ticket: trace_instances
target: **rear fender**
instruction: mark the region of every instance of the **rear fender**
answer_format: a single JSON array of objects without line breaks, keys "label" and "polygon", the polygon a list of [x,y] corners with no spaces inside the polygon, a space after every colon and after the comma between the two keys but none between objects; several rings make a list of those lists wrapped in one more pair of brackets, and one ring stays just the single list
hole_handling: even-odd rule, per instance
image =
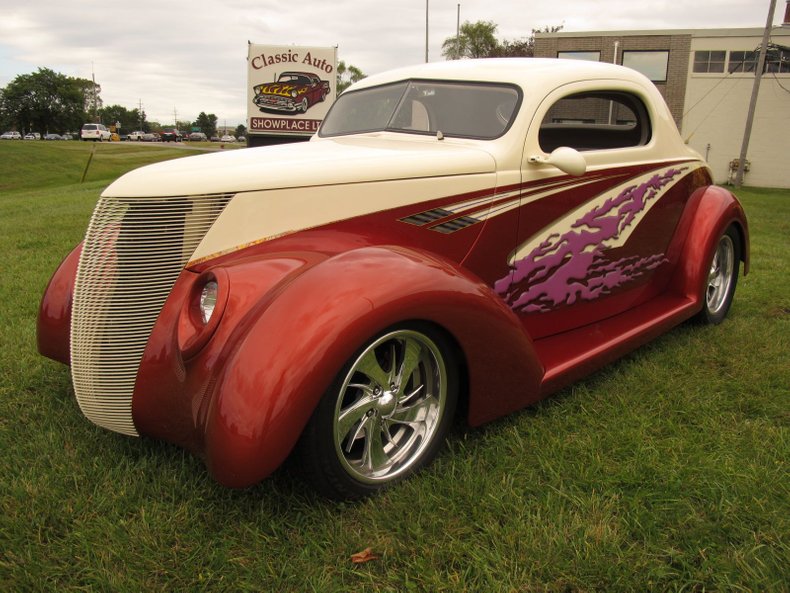
[{"label": "rear fender", "polygon": [[424,252],[396,247],[369,247],[340,254],[317,264],[279,288],[279,292],[229,343],[205,419],[205,456],[209,468],[218,481],[226,485],[240,487],[256,483],[277,468],[295,445],[314,408],[340,369],[366,341],[391,325],[410,320],[425,320],[443,328],[458,344],[467,364],[470,394],[469,419],[471,424],[480,424],[537,400],[542,371],[531,343],[514,314],[485,284],[453,263]]},{"label": "rear fender", "polygon": [[709,186],[696,191],[691,197],[684,217],[679,225],[679,232],[687,234],[670,287],[672,291],[694,301],[701,309],[708,277],[708,269],[719,239],[730,225],[734,225],[741,240],[741,259],[744,265],[744,276],[749,272],[749,237],[747,220],[741,204],[733,194],[725,189],[717,186]]}]

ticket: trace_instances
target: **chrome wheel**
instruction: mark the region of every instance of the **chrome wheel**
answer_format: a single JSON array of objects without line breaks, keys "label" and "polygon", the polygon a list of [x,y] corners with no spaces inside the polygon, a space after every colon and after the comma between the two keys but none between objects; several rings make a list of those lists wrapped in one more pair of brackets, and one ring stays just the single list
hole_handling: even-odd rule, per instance
[{"label": "chrome wheel", "polygon": [[701,310],[695,317],[695,321],[704,324],[719,324],[725,319],[732,303],[737,282],[741,257],[741,246],[739,233],[735,227],[731,226],[720,236],[711,260],[704,283],[703,301]]},{"label": "chrome wheel", "polygon": [[364,349],[351,366],[341,386],[334,409],[333,430],[335,452],[343,468],[353,479],[366,484],[375,484],[392,480],[409,470],[418,463],[439,432],[447,407],[447,372],[441,351],[429,337],[417,331],[402,329],[383,335]]},{"label": "chrome wheel", "polygon": [[706,307],[710,315],[716,316],[729,304],[730,290],[733,281],[735,265],[735,250],[733,241],[729,234],[724,234],[720,239],[709,270],[706,292]]}]

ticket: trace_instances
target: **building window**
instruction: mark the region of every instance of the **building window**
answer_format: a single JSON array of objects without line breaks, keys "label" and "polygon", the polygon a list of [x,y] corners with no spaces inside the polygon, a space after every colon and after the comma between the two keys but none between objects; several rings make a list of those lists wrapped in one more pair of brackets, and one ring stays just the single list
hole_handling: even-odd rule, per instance
[{"label": "building window", "polygon": [[712,51],[706,50],[704,51],[695,51],[694,55],[693,72],[698,73],[723,73],[726,56],[726,51]]},{"label": "building window", "polygon": [[773,46],[769,46],[766,56],[766,60],[765,71],[773,73],[790,73],[790,49],[786,49]]},{"label": "building window", "polygon": [[667,74],[669,50],[661,50],[659,51],[623,51],[622,56],[622,65],[634,69],[648,77],[652,82],[666,82]]},{"label": "building window", "polygon": [[600,61],[600,51],[559,51],[557,54],[557,58],[564,59],[572,59],[590,61]]},{"label": "building window", "polygon": [[758,58],[758,52],[752,51],[730,51],[729,64],[728,69],[729,73],[734,73],[755,72],[756,70]]}]

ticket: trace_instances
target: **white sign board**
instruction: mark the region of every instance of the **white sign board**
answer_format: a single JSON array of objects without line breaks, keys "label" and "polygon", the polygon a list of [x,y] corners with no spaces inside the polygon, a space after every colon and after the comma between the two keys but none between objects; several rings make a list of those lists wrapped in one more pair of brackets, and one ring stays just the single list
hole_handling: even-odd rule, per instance
[{"label": "white sign board", "polygon": [[252,134],[281,136],[286,135],[309,136],[315,133],[336,96],[337,66],[337,50],[333,47],[327,48],[291,46],[276,46],[248,44],[248,116],[247,129]]}]

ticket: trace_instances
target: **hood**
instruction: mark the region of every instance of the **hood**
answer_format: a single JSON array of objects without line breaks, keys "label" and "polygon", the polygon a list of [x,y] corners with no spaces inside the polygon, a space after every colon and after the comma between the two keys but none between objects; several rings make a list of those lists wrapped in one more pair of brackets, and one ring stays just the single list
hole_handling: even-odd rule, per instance
[{"label": "hood", "polygon": [[256,86],[254,90],[257,94],[266,95],[273,95],[278,96],[291,97],[294,90],[299,94],[304,94],[309,87],[308,85],[297,83],[268,83]]},{"label": "hood", "polygon": [[423,137],[402,139],[392,134],[383,133],[337,139],[322,139],[277,146],[243,149],[171,160],[139,168],[124,175],[109,186],[102,194],[107,197],[156,197],[213,194],[352,183],[495,172],[495,161],[492,155],[481,148]]}]

